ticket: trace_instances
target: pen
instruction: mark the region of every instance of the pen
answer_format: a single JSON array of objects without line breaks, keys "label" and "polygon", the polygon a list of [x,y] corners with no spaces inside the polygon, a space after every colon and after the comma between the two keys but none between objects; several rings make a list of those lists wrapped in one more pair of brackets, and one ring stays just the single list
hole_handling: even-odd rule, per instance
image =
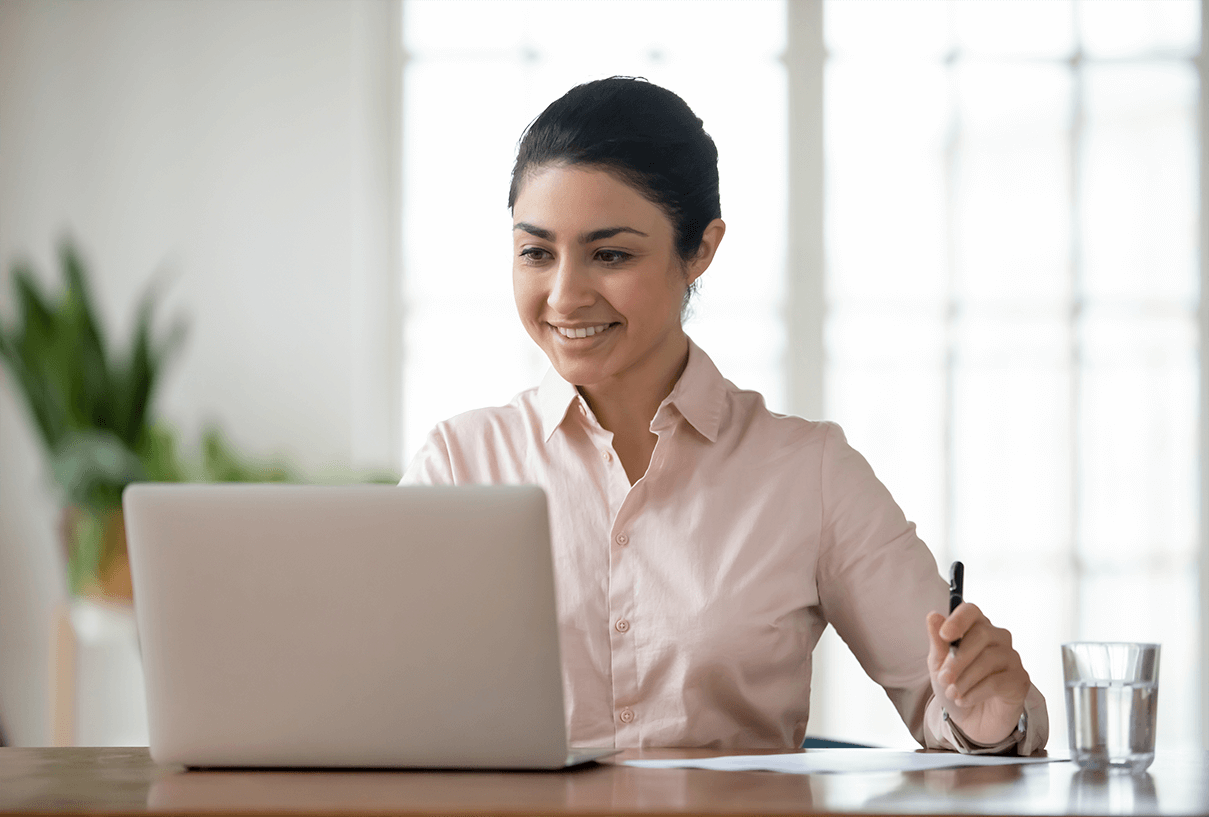
[{"label": "pen", "polygon": [[[950,598],[949,609],[950,615],[963,601],[964,567],[962,561],[954,561],[951,566],[950,573]],[[950,654],[954,653],[959,646],[962,639],[958,638],[950,643]]]}]

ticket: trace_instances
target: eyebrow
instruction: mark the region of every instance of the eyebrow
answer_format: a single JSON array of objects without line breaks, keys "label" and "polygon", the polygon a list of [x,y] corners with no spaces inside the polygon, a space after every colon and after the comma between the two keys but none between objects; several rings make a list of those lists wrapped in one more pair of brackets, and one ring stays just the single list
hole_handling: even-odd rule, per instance
[{"label": "eyebrow", "polygon": [[[618,226],[599,229],[583,234],[579,238],[579,243],[586,244],[610,238],[623,233],[629,233],[644,237],[649,237],[649,235],[634,228],[623,226]],[[555,236],[552,231],[524,222],[518,222],[513,227],[513,231],[520,230],[546,241],[553,241]]]}]

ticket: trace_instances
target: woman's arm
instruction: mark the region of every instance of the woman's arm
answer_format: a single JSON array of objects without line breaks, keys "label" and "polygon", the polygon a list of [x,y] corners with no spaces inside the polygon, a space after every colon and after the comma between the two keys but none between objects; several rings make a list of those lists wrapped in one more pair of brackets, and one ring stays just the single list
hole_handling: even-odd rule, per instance
[{"label": "woman's arm", "polygon": [[402,477],[399,485],[448,485],[455,484],[452,461],[440,425],[430,431],[424,443],[415,455]]},{"label": "woman's arm", "polygon": [[[948,639],[933,672],[932,653],[933,645],[927,622],[933,613],[943,622],[948,605],[948,586],[937,570],[935,559],[863,457],[848,445],[839,426],[830,427],[822,458],[823,522],[817,578],[823,614],[844,640],[870,677],[882,686],[916,739],[926,747],[972,752],[1033,751],[1043,746],[1049,732],[1044,699],[1023,675],[1024,693],[1020,694],[1020,676],[1010,677],[1008,698],[971,719],[971,713],[933,693],[948,687],[933,680],[947,656]],[[999,636],[973,604],[959,614],[955,611],[952,627],[963,631],[974,629],[958,675],[985,651],[979,646],[997,645],[977,666],[1008,666],[1010,661]],[[1026,736],[1015,735],[1003,745],[994,741],[1012,734],[1027,699],[1029,725]],[[1008,709],[1014,709],[1009,728],[993,736],[1008,719]],[[990,728],[984,731],[973,724],[985,717]],[[955,724],[970,724],[977,735],[963,734],[964,728]],[[990,711],[998,711],[1000,723],[992,723]]]}]

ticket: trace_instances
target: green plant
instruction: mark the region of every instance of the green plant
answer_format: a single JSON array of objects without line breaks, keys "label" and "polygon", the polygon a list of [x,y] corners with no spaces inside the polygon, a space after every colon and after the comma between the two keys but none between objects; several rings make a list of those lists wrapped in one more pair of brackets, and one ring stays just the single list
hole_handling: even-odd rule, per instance
[{"label": "green plant", "polygon": [[[299,482],[298,472],[282,461],[256,461],[240,454],[214,424],[204,429],[197,457],[182,457],[174,428],[153,420],[152,403],[165,366],[183,340],[184,328],[179,321],[162,335],[154,332],[154,290],[150,289],[141,297],[129,346],[120,355],[112,352],[92,301],[86,268],[71,240],[61,241],[59,249],[63,291],[52,297],[43,292],[32,265],[20,261],[11,268],[17,315],[12,323],[0,319],[0,357],[10,370],[47,452],[52,473],[66,503],[63,533],[72,592],[83,593],[125,550],[119,513],[123,487],[134,481]],[[398,482],[397,474],[358,474],[350,472],[332,475],[335,482]]]},{"label": "green plant", "polygon": [[217,427],[211,426],[203,431],[199,464],[195,468],[197,481],[206,482],[295,482],[299,479],[290,466],[281,461],[265,462],[255,462],[240,454],[228,441]]},{"label": "green plant", "polygon": [[58,248],[63,290],[53,297],[43,291],[31,263],[13,263],[12,278],[17,315],[12,322],[0,320],[0,357],[9,369],[48,454],[53,475],[68,504],[88,514],[82,524],[81,545],[68,554],[74,588],[78,578],[94,572],[101,558],[100,548],[88,545],[88,527],[120,505],[121,491],[129,482],[145,479],[175,480],[183,477],[170,431],[152,423],[152,402],[166,363],[183,341],[184,327],[179,321],[163,334],[154,333],[154,290],[148,289],[139,302],[129,346],[117,355],[111,349],[91,296],[85,265],[71,240],[63,239]]}]

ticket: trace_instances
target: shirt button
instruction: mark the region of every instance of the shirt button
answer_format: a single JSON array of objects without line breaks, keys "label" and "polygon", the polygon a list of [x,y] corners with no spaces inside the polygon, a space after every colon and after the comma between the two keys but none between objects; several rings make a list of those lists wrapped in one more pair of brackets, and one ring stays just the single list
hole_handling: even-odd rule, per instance
[{"label": "shirt button", "polygon": [[628,544],[629,540],[628,536],[624,533],[620,533],[616,537],[615,541],[618,545],[622,546],[626,546]]},{"label": "shirt button", "polygon": [[616,628],[619,632],[624,633],[628,631],[630,627],[630,625],[628,621],[624,619],[619,619],[615,625]]},{"label": "shirt button", "polygon": [[613,457],[611,452],[606,450],[607,451],[602,451],[602,457],[605,462],[608,463],[612,461]]},{"label": "shirt button", "polygon": [[619,717],[622,722],[628,724],[634,721],[635,717],[635,713],[630,708],[626,707],[621,710]]}]

